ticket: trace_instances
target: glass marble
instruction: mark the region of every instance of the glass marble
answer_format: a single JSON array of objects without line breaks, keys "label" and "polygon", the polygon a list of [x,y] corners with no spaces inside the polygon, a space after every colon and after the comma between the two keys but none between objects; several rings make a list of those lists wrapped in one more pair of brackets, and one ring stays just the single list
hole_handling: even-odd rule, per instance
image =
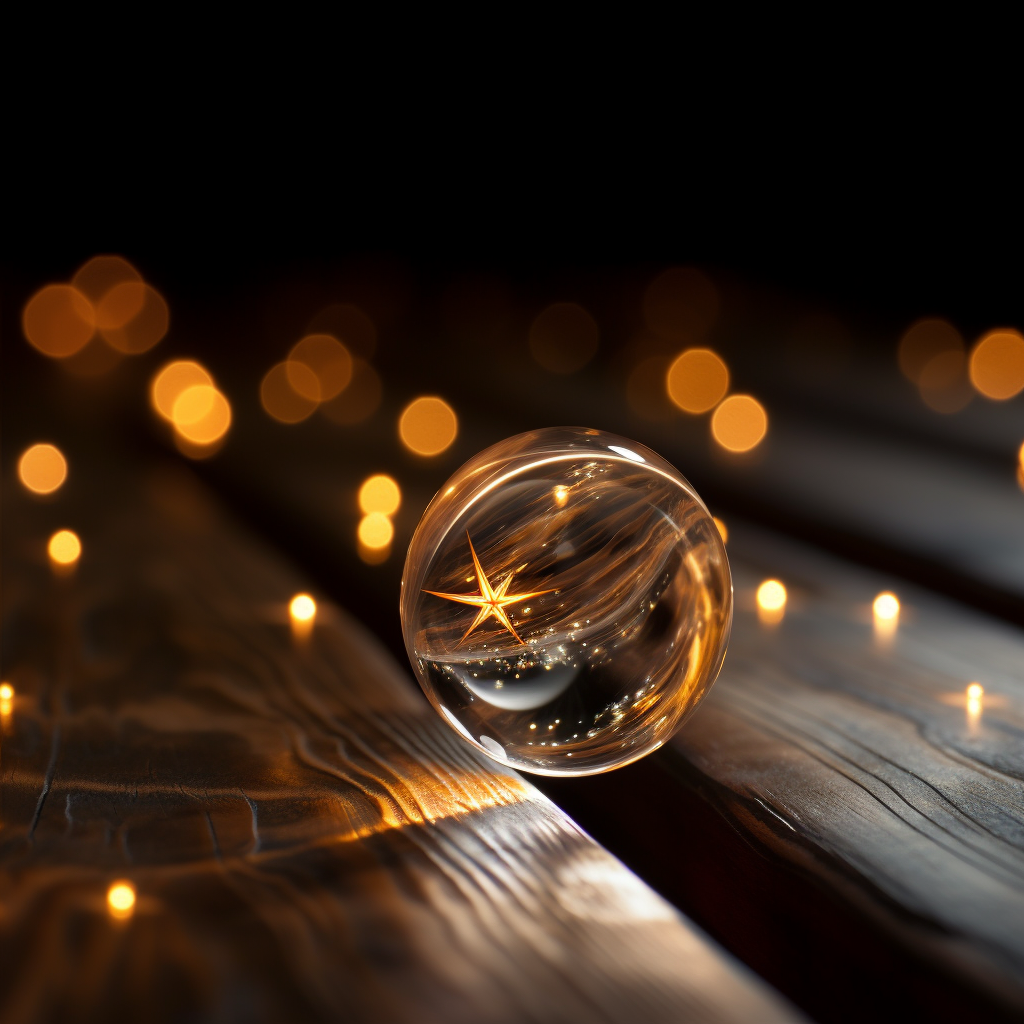
[{"label": "glass marble", "polygon": [[402,582],[401,615],[409,659],[429,700],[452,727],[487,756],[518,769],[546,775],[586,775],[610,770],[638,759],[663,744],[698,705],[719,673],[732,624],[732,582],[726,551],[715,522],[690,484],[671,464],[638,442],[586,428],[549,428],[518,435],[486,449],[461,467],[431,500],[411,541]]}]

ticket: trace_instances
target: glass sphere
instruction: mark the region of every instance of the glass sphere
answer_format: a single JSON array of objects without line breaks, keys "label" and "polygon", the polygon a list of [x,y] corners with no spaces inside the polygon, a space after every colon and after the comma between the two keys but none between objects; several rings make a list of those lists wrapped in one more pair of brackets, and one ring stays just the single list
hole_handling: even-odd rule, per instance
[{"label": "glass sphere", "polygon": [[429,700],[456,730],[487,755],[514,768],[546,775],[585,775],[610,770],[638,759],[664,743],[706,694],[722,663],[732,621],[732,583],[726,552],[717,526],[693,488],[672,465],[641,444],[590,428],[550,428],[518,435],[484,450],[457,471],[429,504],[412,539],[403,575],[401,613],[409,659]]}]

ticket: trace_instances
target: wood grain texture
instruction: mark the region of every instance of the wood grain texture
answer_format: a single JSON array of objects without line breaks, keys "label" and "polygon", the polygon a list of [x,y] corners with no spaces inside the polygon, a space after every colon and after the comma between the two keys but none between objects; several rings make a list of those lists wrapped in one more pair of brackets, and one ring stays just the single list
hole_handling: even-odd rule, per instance
[{"label": "wood grain texture", "polygon": [[[522,778],[476,756],[419,698],[406,678],[354,620],[326,604],[308,642],[290,636],[285,602],[301,585],[287,567],[225,520],[192,482],[165,472],[147,481],[143,498],[124,485],[105,485],[73,511],[85,552],[75,575],[55,579],[41,556],[49,513],[16,498],[8,503],[5,524],[4,673],[18,693],[3,723],[0,805],[2,1018],[5,1022],[101,1020],[320,1021],[791,1021],[800,1016],[706,939]],[[134,916],[118,922],[106,914],[105,889],[115,878],[130,878],[139,893]]]},{"label": "wood grain texture", "polygon": [[[1014,1012],[1024,1011],[1024,634],[917,590],[896,584],[903,604],[900,628],[889,642],[874,636],[870,606],[875,593],[894,583],[735,523],[729,544],[737,595],[737,615],[726,665],[706,704],[674,740],[671,753],[688,785],[697,787],[754,846],[812,878],[933,966],[937,980],[945,977]],[[769,628],[758,622],[753,597],[758,582],[769,575],[783,579],[791,594],[782,624]],[[963,691],[970,681],[980,681],[986,689],[980,719],[969,716]]]}]

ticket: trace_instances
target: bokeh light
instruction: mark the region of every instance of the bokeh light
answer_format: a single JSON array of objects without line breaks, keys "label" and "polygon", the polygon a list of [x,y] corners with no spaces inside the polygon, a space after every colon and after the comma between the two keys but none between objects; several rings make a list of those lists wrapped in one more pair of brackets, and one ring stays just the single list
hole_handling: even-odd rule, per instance
[{"label": "bokeh light", "polygon": [[198,384],[187,388],[180,393],[173,406],[171,419],[177,433],[193,445],[206,446],[218,443],[228,431],[232,418],[230,405],[224,395],[210,384]]},{"label": "bokeh light", "polygon": [[26,488],[36,494],[44,495],[53,493],[63,484],[67,475],[67,463],[63,455],[53,444],[40,443],[31,446],[22,455],[18,464],[19,479]]},{"label": "bokeh light", "polygon": [[874,600],[872,607],[874,616],[877,620],[888,621],[894,620],[898,618],[900,610],[900,604],[897,597],[892,592],[881,592]]},{"label": "bokeh light", "polygon": [[133,914],[136,902],[136,895],[134,887],[127,881],[118,881],[110,886],[107,893],[107,904],[109,913],[116,919],[123,920],[128,918]]},{"label": "bokeh light", "polygon": [[175,403],[182,392],[191,387],[201,385],[213,386],[213,378],[199,363],[189,360],[178,360],[167,364],[154,376],[150,390],[151,403],[155,411],[165,420],[172,421]]},{"label": "bokeh light", "polygon": [[729,371],[724,361],[709,348],[692,348],[681,353],[671,364],[666,375],[667,392],[672,401],[685,412],[697,414],[710,410],[724,398],[729,386]]},{"label": "bokeh light", "polygon": [[70,283],[97,307],[115,286],[125,283],[142,283],[142,276],[132,264],[121,256],[113,255],[100,255],[90,259],[77,270]]},{"label": "bokeh light", "polygon": [[95,312],[91,303],[79,290],[70,285],[55,284],[43,287],[30,298],[23,311],[22,324],[25,337],[37,350],[50,357],[63,359],[73,355],[84,347],[95,334]]},{"label": "bokeh light", "polygon": [[788,599],[788,595],[785,587],[778,579],[767,579],[760,584],[756,592],[756,600],[758,615],[761,622],[767,625],[775,625],[783,620]]},{"label": "bokeh light", "polygon": [[296,391],[291,382],[292,378],[299,380],[306,389],[319,395],[319,384],[313,371],[303,363],[297,363],[290,368],[288,363],[282,362],[271,368],[263,379],[260,389],[260,397],[263,408],[271,417],[281,423],[294,424],[307,419],[315,410],[319,402],[319,397],[308,397]]},{"label": "bokeh light", "polygon": [[309,594],[301,593],[294,596],[291,601],[289,607],[289,613],[292,620],[305,623],[311,622],[315,617],[317,609],[314,599]]},{"label": "bokeh light", "polygon": [[455,413],[449,404],[439,397],[425,396],[416,399],[407,406],[400,416],[399,425],[399,435],[406,447],[417,454],[427,456],[437,455],[447,449],[456,438],[458,426]]},{"label": "bokeh light", "polygon": [[390,545],[394,535],[394,528],[388,516],[380,512],[370,512],[361,519],[358,528],[358,539],[361,544],[370,549],[381,549]]},{"label": "bokeh light", "polygon": [[52,563],[58,566],[73,566],[81,556],[82,546],[78,536],[71,530],[63,529],[53,534],[48,543],[48,554]]},{"label": "bokeh light", "polygon": [[362,359],[356,358],[353,362],[351,382],[340,394],[320,406],[321,412],[330,420],[338,425],[349,426],[364,422],[376,411],[380,404],[383,390],[379,375],[369,363]]},{"label": "bokeh light", "polygon": [[768,423],[767,415],[762,405],[750,395],[732,395],[725,399],[714,412],[711,423],[712,435],[721,446],[729,451],[738,453],[749,451],[760,443],[766,435]]},{"label": "bokeh light", "polygon": [[646,289],[642,304],[644,319],[649,329],[658,337],[674,343],[703,340],[717,321],[720,303],[718,292],[714,284],[703,272],[691,267],[675,267],[667,270],[656,277]]},{"label": "bokeh light", "polygon": [[531,354],[538,364],[551,372],[565,374],[576,372],[588,363],[597,351],[600,337],[598,326],[589,313],[580,305],[570,302],[559,302],[548,306],[537,316],[530,328],[528,338]]},{"label": "bokeh light", "polygon": [[972,400],[973,394],[967,378],[967,359],[963,350],[953,349],[933,355],[921,370],[918,379],[920,394],[924,403],[934,411],[949,414],[960,411]]},{"label": "bokeh light", "polygon": [[728,530],[724,521],[717,517],[713,517],[714,524],[718,530],[724,544],[728,542]]},{"label": "bokeh light", "polygon": [[169,329],[170,315],[167,303],[157,290],[146,284],[131,282],[116,285],[101,302],[97,309],[100,332],[105,341],[118,352],[133,355],[144,353],[153,347],[165,337]]},{"label": "bokeh light", "polygon": [[146,286],[142,281],[130,280],[117,283],[100,299],[94,302],[96,325],[100,330],[117,329],[122,328],[141,312],[146,300]]},{"label": "bokeh light", "polygon": [[8,682],[0,683],[0,701],[11,701],[14,696],[14,690],[12,685]]},{"label": "bokeh light", "polygon": [[1024,390],[1024,337],[1018,331],[1010,329],[998,329],[988,333],[977,342],[971,352],[969,367],[970,379],[977,391],[987,398],[1000,401],[1012,398]]},{"label": "bokeh light", "polygon": [[[321,401],[327,401],[339,395],[351,382],[353,374],[353,361],[348,349],[331,334],[309,334],[293,346],[286,364],[289,380],[294,390],[304,397]],[[315,391],[311,388],[307,377],[295,371],[304,366],[314,375],[316,386]]]},{"label": "bokeh light", "polygon": [[966,695],[969,700],[980,700],[984,694],[984,688],[979,682],[971,682],[966,689]]},{"label": "bokeh light", "polygon": [[359,489],[358,500],[360,509],[364,514],[379,513],[388,516],[393,515],[401,505],[401,491],[396,481],[388,475],[382,474],[377,474],[368,478]]},{"label": "bokeh light", "polygon": [[929,317],[918,320],[905,331],[898,346],[898,361],[901,371],[907,379],[916,384],[920,384],[923,371],[933,359],[944,354],[965,353],[965,347],[962,335],[947,321],[940,318]]}]

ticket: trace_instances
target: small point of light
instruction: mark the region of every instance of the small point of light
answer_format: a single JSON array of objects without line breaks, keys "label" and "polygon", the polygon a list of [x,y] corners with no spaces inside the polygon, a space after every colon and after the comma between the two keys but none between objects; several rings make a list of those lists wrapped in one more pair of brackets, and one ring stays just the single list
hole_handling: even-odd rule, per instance
[{"label": "small point of light", "polygon": [[190,387],[202,385],[213,386],[213,380],[210,374],[197,362],[190,360],[176,360],[163,366],[153,378],[150,389],[151,404],[156,412],[165,420],[172,421],[175,403],[181,394]]},{"label": "small point of light", "polygon": [[82,548],[81,543],[77,535],[69,530],[60,530],[51,537],[48,544],[48,553],[52,562],[58,565],[65,566],[73,565],[80,557]]},{"label": "small point of light", "polygon": [[976,682],[971,682],[966,689],[967,700],[980,701],[984,694],[984,689],[982,685]]},{"label": "small point of light", "polygon": [[399,435],[406,447],[417,454],[428,456],[440,454],[454,442],[458,429],[457,418],[451,406],[439,397],[424,396],[416,399],[408,405],[402,413],[399,422]]},{"label": "small point of light", "polygon": [[900,604],[896,596],[890,592],[881,592],[875,599],[873,603],[873,613],[876,619],[884,621],[892,621],[898,618],[900,611]]},{"label": "small point of light", "polygon": [[401,505],[401,491],[396,481],[388,475],[382,474],[377,474],[368,478],[360,488],[358,498],[360,509],[364,514],[376,512],[389,516],[394,514]]},{"label": "small point of light", "polygon": [[111,885],[107,893],[107,900],[108,908],[112,916],[119,919],[129,918],[133,913],[136,901],[136,895],[134,887],[130,883],[123,881],[119,881]]},{"label": "small point of light", "polygon": [[359,524],[357,532],[360,544],[372,550],[385,548],[389,546],[394,536],[394,529],[389,517],[379,512],[372,512],[365,515]]},{"label": "small point of light", "polygon": [[568,497],[568,489],[563,485],[559,485],[554,488],[553,494],[555,502],[560,506],[565,505]]},{"label": "small point of light", "polygon": [[292,619],[298,622],[309,622],[313,620],[316,614],[317,608],[314,600],[309,594],[301,593],[294,596],[290,603],[289,608],[290,615]]},{"label": "small point of light", "polygon": [[761,583],[756,593],[757,604],[760,609],[770,612],[775,612],[783,610],[787,602],[787,590],[779,580],[769,579]]},{"label": "small point of light", "polygon": [[36,494],[50,494],[62,485],[67,475],[67,463],[61,452],[52,444],[41,443],[30,446],[22,455],[18,464],[19,479],[26,488]]},{"label": "small point of light", "polygon": [[691,348],[681,353],[671,364],[666,375],[666,385],[668,394],[673,403],[685,412],[696,414],[706,412],[715,407],[726,395],[729,384],[729,372],[726,364],[716,353],[707,348]]},{"label": "small point of light", "polygon": [[11,701],[14,696],[14,691],[13,686],[9,683],[5,682],[0,684],[0,701]]},{"label": "small point of light", "polygon": [[645,463],[645,459],[637,453],[625,447],[613,445],[608,445],[610,450],[630,460],[639,463]]},{"label": "small point of light", "polygon": [[34,294],[25,306],[22,317],[23,332],[30,344],[45,355],[60,359],[66,358],[78,352],[91,340],[95,332],[95,312],[91,303],[78,289],[70,285],[47,285]]},{"label": "small point of light", "polygon": [[713,517],[713,521],[722,539],[723,543],[727,543],[728,537],[728,530],[724,521],[717,517]]},{"label": "small point of light", "polygon": [[971,382],[979,393],[992,400],[1001,401],[1013,398],[1024,389],[1024,336],[1014,329],[996,329],[981,338],[972,349],[969,362],[969,373]]},{"label": "small point of light", "polygon": [[711,425],[713,438],[726,450],[739,453],[749,451],[760,443],[767,433],[768,421],[767,415],[761,403],[749,395],[732,395],[721,402],[712,416]]}]

